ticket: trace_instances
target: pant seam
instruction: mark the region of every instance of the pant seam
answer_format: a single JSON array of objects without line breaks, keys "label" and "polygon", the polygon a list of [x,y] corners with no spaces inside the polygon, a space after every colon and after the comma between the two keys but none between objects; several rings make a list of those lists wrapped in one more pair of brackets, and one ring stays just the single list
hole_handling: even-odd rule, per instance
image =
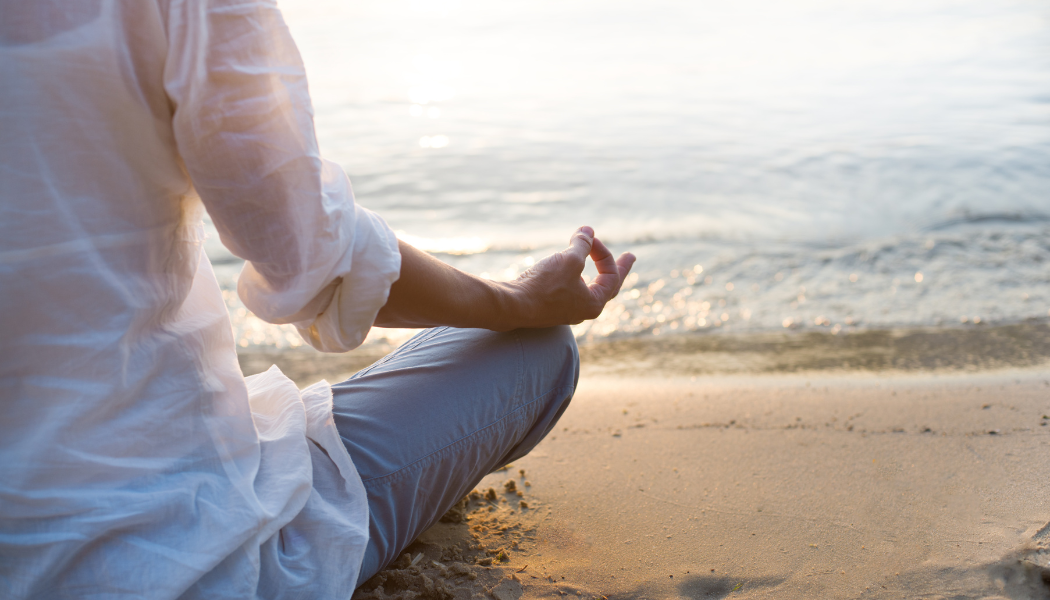
[{"label": "pant seam", "polygon": [[518,375],[514,395],[515,401],[521,398],[525,389],[525,369],[526,363],[524,346],[519,331],[515,330],[512,332],[517,343],[519,351],[519,358]]}]

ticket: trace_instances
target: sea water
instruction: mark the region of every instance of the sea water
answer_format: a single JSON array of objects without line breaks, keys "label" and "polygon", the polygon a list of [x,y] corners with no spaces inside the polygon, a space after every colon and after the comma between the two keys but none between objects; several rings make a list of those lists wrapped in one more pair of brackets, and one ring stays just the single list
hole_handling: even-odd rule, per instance
[{"label": "sea water", "polygon": [[[597,320],[575,328],[580,339],[815,328],[835,333],[862,328],[967,326],[1050,318],[1050,7],[1043,1],[920,0],[566,1],[281,0],[280,6],[306,63],[321,150],[349,173],[359,203],[381,214],[403,239],[466,271],[497,280],[512,279],[545,255],[563,248],[575,227],[588,224],[617,252],[632,250],[639,259],[623,291]],[[301,345],[291,328],[266,325],[245,310],[232,290],[240,263],[213,239],[210,245],[241,347]],[[402,339],[406,332],[376,332],[371,338]]]}]

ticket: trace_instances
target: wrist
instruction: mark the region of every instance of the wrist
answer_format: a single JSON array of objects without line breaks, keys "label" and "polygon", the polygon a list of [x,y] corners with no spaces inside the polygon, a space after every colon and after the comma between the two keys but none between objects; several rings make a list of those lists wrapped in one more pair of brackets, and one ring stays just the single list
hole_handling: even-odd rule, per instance
[{"label": "wrist", "polygon": [[507,331],[528,326],[527,318],[528,310],[528,304],[526,295],[521,287],[514,282],[502,282],[486,281],[489,285],[491,297],[491,305],[495,308],[491,321],[486,328],[496,331]]}]

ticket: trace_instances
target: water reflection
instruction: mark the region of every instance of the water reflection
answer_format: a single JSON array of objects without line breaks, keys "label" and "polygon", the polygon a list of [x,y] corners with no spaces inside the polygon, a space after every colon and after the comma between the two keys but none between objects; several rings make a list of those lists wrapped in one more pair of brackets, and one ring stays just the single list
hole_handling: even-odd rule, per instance
[{"label": "water reflection", "polygon": [[[406,240],[465,270],[494,279],[513,279],[534,259],[564,247],[566,236],[581,224],[590,224],[618,251],[631,249],[639,255],[637,271],[600,319],[573,329],[582,336],[638,336],[688,332],[802,329],[839,331],[895,326],[970,326],[1050,316],[1048,198],[1050,182],[1050,26],[1039,3],[990,3],[977,0],[766,0],[633,3],[541,0],[497,2],[282,0],[281,5],[306,62],[323,153],[347,167],[359,202],[380,212]],[[236,312],[239,342],[289,344],[287,328],[270,329]]]},{"label": "water reflection", "polygon": [[422,136],[419,141],[419,146],[423,148],[443,148],[449,145],[449,139],[443,135],[435,135],[433,136]]},{"label": "water reflection", "polygon": [[411,235],[398,229],[395,233],[398,238],[421,250],[434,254],[453,255],[461,255],[483,253],[491,247],[486,240],[476,237],[455,237],[434,239]]}]

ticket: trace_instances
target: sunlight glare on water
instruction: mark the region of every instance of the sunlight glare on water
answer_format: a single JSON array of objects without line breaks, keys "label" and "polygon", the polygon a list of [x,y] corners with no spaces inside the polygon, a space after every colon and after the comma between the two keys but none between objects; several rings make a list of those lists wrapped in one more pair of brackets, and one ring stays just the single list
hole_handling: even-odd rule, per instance
[{"label": "sunlight glare on water", "polygon": [[[578,225],[589,224],[619,252],[630,249],[638,255],[637,277],[597,322],[576,328],[581,335],[662,335],[690,331],[959,325],[1047,318],[1050,303],[1050,13],[1043,2],[954,0],[754,0],[738,2],[486,2],[283,0],[280,5],[305,59],[323,154],[347,168],[359,202],[383,215],[402,238],[465,270],[496,279],[510,279],[525,269],[524,259],[559,250]],[[237,263],[212,243],[224,288],[230,291]]]}]

